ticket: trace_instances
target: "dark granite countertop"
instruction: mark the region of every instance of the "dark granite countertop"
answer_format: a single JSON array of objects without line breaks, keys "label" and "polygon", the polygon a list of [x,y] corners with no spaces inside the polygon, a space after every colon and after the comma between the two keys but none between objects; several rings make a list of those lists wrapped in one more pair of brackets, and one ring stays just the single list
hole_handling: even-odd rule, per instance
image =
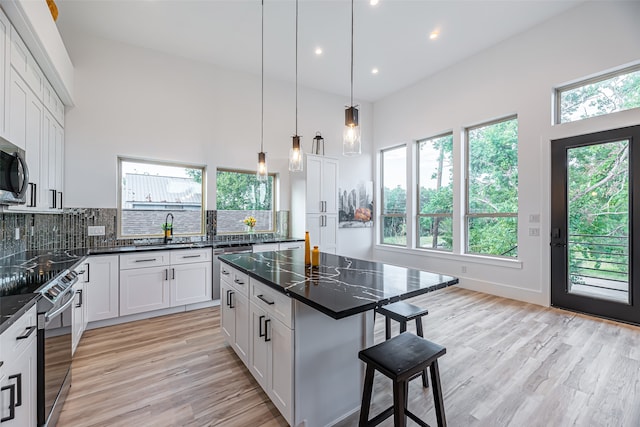
[{"label": "dark granite countertop", "polygon": [[379,306],[457,284],[459,279],[450,276],[381,263],[321,253],[320,268],[306,268],[304,264],[304,251],[288,250],[286,251],[221,255],[219,259],[275,289],[312,307],[333,318],[338,319],[364,312]]}]

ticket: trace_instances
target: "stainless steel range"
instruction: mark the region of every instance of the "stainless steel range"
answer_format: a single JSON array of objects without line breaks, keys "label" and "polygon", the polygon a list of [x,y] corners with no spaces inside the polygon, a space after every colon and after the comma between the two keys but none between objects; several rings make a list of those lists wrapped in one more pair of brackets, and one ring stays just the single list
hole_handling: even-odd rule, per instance
[{"label": "stainless steel range", "polygon": [[36,292],[42,294],[38,302],[38,426],[55,426],[70,387],[71,377],[72,342],[71,319],[74,296],[73,284],[78,280],[76,271],[65,270],[55,279],[49,282]]}]

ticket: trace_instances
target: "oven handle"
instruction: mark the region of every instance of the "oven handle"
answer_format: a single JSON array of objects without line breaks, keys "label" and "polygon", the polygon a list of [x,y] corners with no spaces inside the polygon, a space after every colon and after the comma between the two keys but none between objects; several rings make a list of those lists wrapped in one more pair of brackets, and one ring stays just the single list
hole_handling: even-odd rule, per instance
[{"label": "oven handle", "polygon": [[72,289],[70,292],[71,295],[68,301],[60,307],[58,308],[54,311],[45,313],[44,318],[45,316],[45,322],[47,323],[54,317],[68,308],[74,302],[74,298],[76,291]]}]

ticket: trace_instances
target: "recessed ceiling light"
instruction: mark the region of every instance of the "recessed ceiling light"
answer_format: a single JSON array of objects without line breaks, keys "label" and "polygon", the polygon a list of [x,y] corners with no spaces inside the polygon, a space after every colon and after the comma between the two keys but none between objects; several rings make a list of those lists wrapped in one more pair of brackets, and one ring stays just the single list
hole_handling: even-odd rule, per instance
[{"label": "recessed ceiling light", "polygon": [[429,38],[432,40],[434,40],[438,38],[440,34],[439,30],[435,30],[430,33]]},{"label": "recessed ceiling light", "polygon": [[372,6],[376,6],[379,2],[379,0],[370,0],[370,5]]},{"label": "recessed ceiling light", "polygon": [[315,54],[317,55],[321,55],[323,52],[322,48],[318,47],[315,50]]},{"label": "recessed ceiling light", "polygon": [[379,69],[374,67],[371,71],[372,75],[373,73],[374,75],[379,73]]}]

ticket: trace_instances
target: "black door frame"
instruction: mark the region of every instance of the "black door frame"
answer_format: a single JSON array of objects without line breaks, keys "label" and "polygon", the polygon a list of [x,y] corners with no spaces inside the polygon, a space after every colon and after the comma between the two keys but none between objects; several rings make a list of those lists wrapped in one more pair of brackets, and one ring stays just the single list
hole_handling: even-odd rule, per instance
[{"label": "black door frame", "polygon": [[[640,125],[555,140],[551,140],[551,215],[550,219],[551,229],[551,305],[557,307],[633,324],[640,324],[640,274],[634,274],[633,265],[640,265],[636,261],[640,252],[635,250],[636,242],[640,242],[640,145]],[[619,141],[624,139],[629,139],[629,303],[617,302],[609,300],[568,293],[567,198],[567,151],[571,148],[609,142]]]}]

